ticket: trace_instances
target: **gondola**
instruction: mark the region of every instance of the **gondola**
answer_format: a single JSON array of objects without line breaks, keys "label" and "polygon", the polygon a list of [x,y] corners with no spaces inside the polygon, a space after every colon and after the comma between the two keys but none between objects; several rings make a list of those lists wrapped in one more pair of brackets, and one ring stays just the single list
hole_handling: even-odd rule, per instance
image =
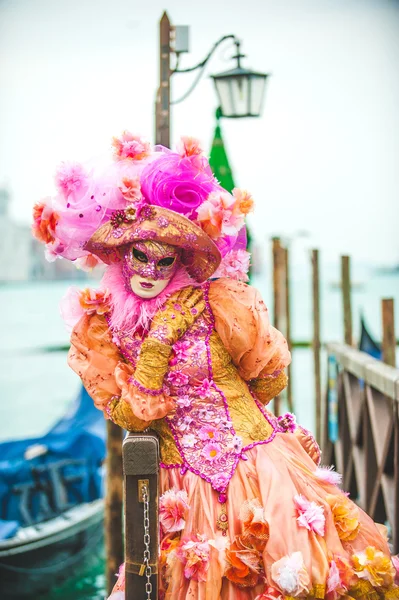
[{"label": "gondola", "polygon": [[374,339],[367,329],[364,317],[362,315],[361,320],[361,333],[359,345],[359,350],[367,353],[378,360],[382,360],[382,353],[381,344],[374,340]]},{"label": "gondola", "polygon": [[83,563],[85,557],[100,553],[103,530],[103,463],[105,456],[105,423],[102,413],[96,409],[86,391],[82,388],[70,411],[43,436],[38,438],[5,442],[0,445],[0,594],[2,600],[32,598],[49,591],[53,585],[71,576]]}]

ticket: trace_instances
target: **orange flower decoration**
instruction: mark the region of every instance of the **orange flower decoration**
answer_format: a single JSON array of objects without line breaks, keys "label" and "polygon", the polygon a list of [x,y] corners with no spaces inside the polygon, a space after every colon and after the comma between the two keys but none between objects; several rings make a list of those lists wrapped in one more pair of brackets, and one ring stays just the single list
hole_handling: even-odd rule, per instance
[{"label": "orange flower decoration", "polygon": [[164,567],[169,566],[169,562],[174,559],[174,554],[180,542],[180,534],[174,537],[170,536],[164,537],[160,545],[160,568]]},{"label": "orange flower decoration", "polygon": [[184,157],[197,156],[203,153],[199,140],[193,137],[182,136],[177,146],[177,150],[180,156]]},{"label": "orange flower decoration", "polygon": [[116,157],[120,159],[130,159],[136,161],[146,159],[150,154],[150,144],[142,139],[140,136],[134,135],[127,131],[124,131],[120,138],[114,137],[112,143]]},{"label": "orange flower decoration", "polygon": [[124,198],[130,202],[140,200],[142,196],[139,176],[132,179],[124,177],[122,180],[121,184],[119,188]]},{"label": "orange flower decoration", "polygon": [[340,539],[344,541],[351,541],[357,536],[359,528],[359,522],[358,518],[359,514],[357,506],[344,495],[342,494],[338,494],[336,495],[327,495],[326,500],[330,507],[333,515],[334,523]]},{"label": "orange flower decoration", "polygon": [[109,311],[109,307],[110,295],[108,290],[97,290],[86,288],[80,292],[79,298],[79,302],[83,310],[88,314],[92,314],[96,313],[99,315],[103,315]]},{"label": "orange flower decoration", "polygon": [[226,555],[227,567],[224,575],[231,581],[239,587],[254,587],[258,582],[261,568],[260,563],[260,553],[245,543],[242,537],[236,536],[235,540],[231,545],[229,549],[226,549]]},{"label": "orange flower decoration", "polygon": [[395,577],[395,569],[389,556],[386,555],[372,546],[368,546],[364,552],[353,555],[352,560],[356,575],[360,578],[368,580],[373,587],[388,587],[393,584]]},{"label": "orange flower decoration", "polygon": [[33,236],[41,242],[47,244],[54,242],[56,238],[55,234],[55,230],[59,217],[45,202],[39,202],[34,205],[33,212],[33,217],[32,232]]},{"label": "orange flower decoration", "polygon": [[241,508],[239,518],[243,524],[243,539],[257,550],[263,552],[269,537],[269,525],[265,518],[264,509],[259,500],[256,498],[245,502],[244,503]]},{"label": "orange flower decoration", "polygon": [[90,253],[89,253],[83,257],[76,259],[75,264],[78,268],[84,271],[90,272],[91,271],[97,266],[103,264],[101,260],[97,257],[94,255]]},{"label": "orange flower decoration", "polygon": [[236,200],[236,205],[238,209],[242,214],[247,215],[248,213],[253,211],[254,207],[254,201],[251,195],[248,191],[237,188],[234,188],[232,192],[233,195]]}]

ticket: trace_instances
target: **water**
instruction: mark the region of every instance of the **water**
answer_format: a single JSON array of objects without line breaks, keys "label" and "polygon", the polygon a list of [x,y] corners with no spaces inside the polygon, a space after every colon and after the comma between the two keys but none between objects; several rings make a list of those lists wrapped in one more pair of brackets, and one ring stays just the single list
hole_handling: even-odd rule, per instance
[{"label": "water", "polygon": [[[45,352],[43,348],[68,344],[69,338],[59,315],[58,303],[72,282],[41,282],[0,287],[0,304],[3,315],[0,384],[2,401],[0,405],[0,440],[43,435],[53,423],[62,416],[77,393],[80,385],[78,378],[67,366],[65,352]],[[380,298],[385,297],[399,297],[399,276],[375,276],[367,267],[359,266],[354,269],[353,279],[365,284],[353,293],[353,321],[356,335],[359,330],[359,315],[363,311],[370,330],[379,339],[381,335]],[[309,429],[314,430],[313,373],[312,353],[307,349],[296,349],[293,353],[292,375],[295,410],[299,422]],[[52,590],[44,600],[104,600],[103,558],[99,557],[84,566],[78,577]],[[312,336],[312,317],[310,268],[303,266],[292,270],[291,292],[292,300],[292,336],[294,340],[310,340]],[[331,283],[339,279],[338,267],[333,266],[322,270],[321,290],[322,340],[342,340],[343,335],[341,297],[339,290],[331,289]],[[258,277],[253,282],[271,307],[271,289],[267,281]],[[84,286],[80,280],[76,285]],[[399,312],[395,321],[399,323]],[[395,309],[399,311],[399,301]]]}]

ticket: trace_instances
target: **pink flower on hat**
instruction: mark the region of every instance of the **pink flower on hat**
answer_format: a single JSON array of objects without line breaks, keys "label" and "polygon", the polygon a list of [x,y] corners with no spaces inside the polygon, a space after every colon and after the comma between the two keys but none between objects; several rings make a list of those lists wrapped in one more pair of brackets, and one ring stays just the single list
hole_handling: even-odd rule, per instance
[{"label": "pink flower on hat", "polygon": [[236,199],[227,192],[221,192],[217,191],[210,194],[205,202],[200,205],[197,210],[197,220],[204,231],[213,239],[217,239],[221,236],[235,236],[244,224],[244,215],[239,211]]},{"label": "pink flower on hat", "polygon": [[214,278],[225,277],[239,281],[248,281],[248,275],[250,259],[250,253],[244,250],[231,250],[223,258],[221,263],[213,276]]},{"label": "pink flower on hat", "polygon": [[67,197],[72,193],[73,193],[78,191],[87,186],[88,176],[85,170],[81,164],[76,162],[62,162],[56,171],[55,180],[56,185],[59,191]]},{"label": "pink flower on hat", "polygon": [[184,529],[189,508],[187,492],[184,490],[169,489],[160,497],[159,504],[159,519],[164,532],[175,532]]},{"label": "pink flower on hat", "polygon": [[250,212],[252,212],[254,208],[254,201],[251,195],[248,191],[237,188],[234,188],[232,193],[235,199],[236,209],[243,214],[246,215]]},{"label": "pink flower on hat", "polygon": [[32,233],[37,240],[43,243],[48,244],[55,242],[56,238],[56,234],[55,232],[59,217],[53,210],[50,203],[50,199],[45,199],[47,200],[35,204],[33,210],[33,216]]},{"label": "pink flower on hat", "polygon": [[140,181],[139,177],[130,178],[124,177],[121,182],[119,186],[119,190],[120,190],[123,196],[127,201],[132,202],[137,201],[142,199],[142,195],[141,190]]},{"label": "pink flower on hat", "polygon": [[73,262],[78,268],[84,271],[89,272],[93,270],[96,266],[105,264],[97,257],[91,253],[87,253],[86,255],[77,259]]},{"label": "pink flower on hat", "polygon": [[199,140],[193,137],[182,136],[179,143],[177,145],[177,151],[181,157],[188,157],[200,155],[203,153]]},{"label": "pink flower on hat", "polygon": [[125,130],[120,137],[114,137],[112,143],[115,155],[117,159],[130,159],[136,161],[146,159],[150,154],[150,144],[142,139],[140,136],[135,135]]}]

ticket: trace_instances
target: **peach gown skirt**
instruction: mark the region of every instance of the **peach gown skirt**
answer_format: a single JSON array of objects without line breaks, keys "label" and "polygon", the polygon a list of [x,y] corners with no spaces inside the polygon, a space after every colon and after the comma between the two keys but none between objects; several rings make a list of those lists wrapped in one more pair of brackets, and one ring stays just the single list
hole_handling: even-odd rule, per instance
[{"label": "peach gown skirt", "polygon": [[[178,468],[161,470],[161,493],[171,490],[185,491],[188,508],[184,515],[184,526],[182,530],[166,534],[161,540],[161,553],[160,600],[265,600],[293,598],[325,598],[333,600],[340,598],[399,598],[399,589],[394,585],[395,573],[383,527],[375,524],[371,518],[350,501],[338,486],[321,478],[318,469],[292,433],[278,433],[271,443],[259,444],[247,452],[248,461],[241,460],[229,485],[226,506],[228,525],[226,535],[216,526],[222,510],[217,494],[206,481],[189,471],[182,476]],[[123,570],[109,600],[124,600],[124,575]],[[369,559],[378,565],[363,571],[357,560],[358,556],[362,557],[367,548],[372,549]],[[385,584],[390,591],[384,596],[375,593],[370,585],[374,577]],[[308,510],[302,519],[299,497],[306,500]],[[255,536],[249,545],[246,540],[251,528]],[[285,564],[286,559],[293,556],[297,566]],[[359,585],[364,584],[369,591],[361,595]],[[284,578],[284,569],[293,576],[288,582]],[[279,583],[292,591],[282,593]],[[186,550],[177,550],[184,542]],[[358,589],[352,597],[350,589]],[[194,543],[194,552],[190,547],[190,541]],[[256,545],[259,550],[248,550]],[[359,572],[353,571],[356,563]]]}]

